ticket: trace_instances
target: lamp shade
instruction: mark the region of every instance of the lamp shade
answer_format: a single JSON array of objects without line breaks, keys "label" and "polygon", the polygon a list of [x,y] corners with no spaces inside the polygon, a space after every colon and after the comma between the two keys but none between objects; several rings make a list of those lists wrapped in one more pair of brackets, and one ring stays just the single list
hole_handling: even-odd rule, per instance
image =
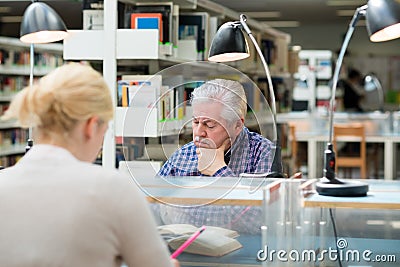
[{"label": "lamp shade", "polygon": [[220,27],[217,32],[213,39],[210,49],[208,60],[216,62],[223,62],[234,61],[244,59],[250,56],[247,42],[240,28],[240,22],[227,22]]},{"label": "lamp shade", "polygon": [[20,41],[27,43],[46,43],[55,42],[64,39],[67,35],[67,29],[63,21],[55,11],[51,7],[44,3],[40,2],[34,2],[25,10],[21,24],[20,33]]},{"label": "lamp shade", "polygon": [[395,0],[368,0],[368,8],[366,12],[366,16],[367,26],[368,33],[372,42],[378,42],[391,40],[400,37],[400,2]]}]

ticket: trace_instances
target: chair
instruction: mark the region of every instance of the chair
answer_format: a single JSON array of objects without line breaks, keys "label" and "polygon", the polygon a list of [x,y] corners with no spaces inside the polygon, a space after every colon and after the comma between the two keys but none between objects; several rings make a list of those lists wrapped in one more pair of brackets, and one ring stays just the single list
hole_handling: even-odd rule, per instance
[{"label": "chair", "polygon": [[284,124],[283,134],[282,143],[283,143],[282,148],[283,148],[282,153],[282,159],[285,164],[286,165],[288,170],[287,171],[288,175],[295,172],[299,170],[298,158],[297,157],[298,146],[296,138],[296,128],[294,123],[288,122],[290,123]]},{"label": "chair", "polygon": [[[354,167],[360,168],[360,177],[364,179],[367,177],[366,154],[365,126],[361,123],[351,123],[347,124],[338,124],[334,125],[333,141],[333,145],[336,152],[336,173],[339,167],[349,168]],[[338,149],[338,143],[345,143],[346,145],[343,149]]]}]

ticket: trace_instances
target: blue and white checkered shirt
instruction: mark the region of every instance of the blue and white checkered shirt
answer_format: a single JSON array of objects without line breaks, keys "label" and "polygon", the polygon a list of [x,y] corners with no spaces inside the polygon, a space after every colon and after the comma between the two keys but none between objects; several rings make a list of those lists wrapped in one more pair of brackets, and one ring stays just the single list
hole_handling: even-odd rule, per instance
[{"label": "blue and white checkered shirt", "polygon": [[[228,166],[223,167],[214,174],[214,176],[239,176],[240,173],[264,173],[269,171],[271,167],[273,155],[271,155],[272,146],[272,142],[257,133],[250,132],[245,126],[232,146],[230,160]],[[198,158],[196,152],[196,147],[192,141],[182,147],[174,153],[162,167],[158,174],[161,176],[203,176],[198,169]]]},{"label": "blue and white checkered shirt", "polygon": [[[165,224],[188,223],[199,227],[202,225],[213,225],[236,230],[242,233],[258,233],[262,224],[262,207],[238,206],[235,205],[229,206],[210,205],[197,207],[175,207],[164,205],[157,206],[152,207],[156,208]],[[259,134],[249,131],[245,126],[232,146],[231,153],[231,157],[228,165],[217,171],[213,176],[239,176],[240,173],[265,173],[270,171],[273,157],[272,148],[273,143]],[[159,176],[202,176],[198,169],[198,160],[194,143],[190,142],[182,147],[172,155],[168,161],[163,166],[159,172]]]}]

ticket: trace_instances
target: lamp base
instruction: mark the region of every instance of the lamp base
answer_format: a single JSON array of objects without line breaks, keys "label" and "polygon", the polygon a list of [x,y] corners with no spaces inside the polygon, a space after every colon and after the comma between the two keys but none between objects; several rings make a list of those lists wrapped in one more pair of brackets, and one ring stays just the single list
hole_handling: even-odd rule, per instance
[{"label": "lamp base", "polygon": [[320,182],[316,183],[316,188],[317,192],[321,195],[329,196],[344,197],[359,197],[366,196],[369,189],[368,184],[362,182],[356,181],[349,181],[344,182],[337,179],[336,178],[332,179],[322,178]]}]

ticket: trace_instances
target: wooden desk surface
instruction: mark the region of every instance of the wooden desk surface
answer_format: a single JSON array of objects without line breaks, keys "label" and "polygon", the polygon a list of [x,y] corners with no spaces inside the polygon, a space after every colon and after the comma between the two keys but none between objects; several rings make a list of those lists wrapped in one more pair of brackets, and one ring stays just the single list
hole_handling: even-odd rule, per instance
[{"label": "wooden desk surface", "polygon": [[316,193],[309,196],[305,198],[303,202],[305,207],[339,208],[355,208],[378,209],[400,209],[400,181],[371,180],[361,180],[369,184],[369,191],[366,197],[337,197],[323,196]]}]

